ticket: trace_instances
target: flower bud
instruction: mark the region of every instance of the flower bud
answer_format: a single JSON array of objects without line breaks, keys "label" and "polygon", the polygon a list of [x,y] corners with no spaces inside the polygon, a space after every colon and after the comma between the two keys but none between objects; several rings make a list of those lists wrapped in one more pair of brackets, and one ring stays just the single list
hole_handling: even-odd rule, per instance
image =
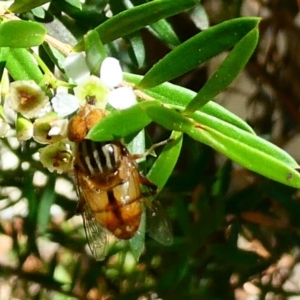
[{"label": "flower bud", "polygon": [[4,117],[3,111],[3,107],[1,106],[0,106],[0,138],[4,137],[10,128],[10,126],[6,121]]},{"label": "flower bud", "polygon": [[25,141],[30,139],[33,135],[33,125],[31,121],[24,117],[20,115],[19,114],[16,120],[16,136],[19,141]]}]

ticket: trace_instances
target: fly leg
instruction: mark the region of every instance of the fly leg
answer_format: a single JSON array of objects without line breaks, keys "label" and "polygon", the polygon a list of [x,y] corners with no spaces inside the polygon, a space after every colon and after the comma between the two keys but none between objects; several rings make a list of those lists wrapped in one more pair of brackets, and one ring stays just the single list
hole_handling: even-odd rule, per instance
[{"label": "fly leg", "polygon": [[133,154],[132,157],[134,160],[138,160],[139,159],[144,158],[149,155],[156,157],[155,151],[154,150],[159,147],[163,146],[173,141],[173,139],[171,138],[165,140],[154,144],[147,150],[142,154]]},{"label": "fly leg", "polygon": [[141,174],[139,172],[139,180],[142,185],[147,187],[150,191],[152,193],[156,194],[157,190],[157,186],[153,183],[147,178]]}]

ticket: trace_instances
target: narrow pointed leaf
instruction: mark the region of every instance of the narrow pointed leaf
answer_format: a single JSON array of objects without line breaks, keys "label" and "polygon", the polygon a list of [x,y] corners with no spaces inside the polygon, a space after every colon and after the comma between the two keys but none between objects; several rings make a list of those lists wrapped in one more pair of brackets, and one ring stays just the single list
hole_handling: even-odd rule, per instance
[{"label": "narrow pointed leaf", "polygon": [[171,26],[166,20],[163,19],[150,25],[150,27],[158,38],[162,40],[165,43],[174,46],[178,46],[180,43],[180,41],[176,34]]},{"label": "narrow pointed leaf", "polygon": [[158,124],[169,130],[172,130],[182,132],[188,132],[194,125],[194,121],[190,119],[178,112],[173,109],[170,109],[161,105],[156,105],[154,106],[148,106],[146,112],[149,117],[152,120]]},{"label": "narrow pointed leaf", "polygon": [[0,47],[24,48],[28,48],[42,44],[46,35],[46,31],[45,27],[36,22],[25,21],[21,20],[11,20],[13,21],[2,22],[0,26]]},{"label": "narrow pointed leaf", "polygon": [[29,209],[28,210],[28,218],[30,221],[35,223],[36,222],[37,206],[37,199],[32,182],[33,182],[33,174],[31,173],[29,174],[24,179],[24,190],[23,188],[24,195],[26,195],[28,202]]},{"label": "narrow pointed leaf", "polygon": [[[120,37],[123,37],[144,27],[160,20],[171,16],[179,13],[195,5],[199,1],[193,0],[176,0],[176,4],[174,4],[174,0],[156,0],[135,7],[122,12],[111,18],[106,21],[94,29],[99,35],[101,40],[105,44],[114,40]],[[84,49],[84,45],[83,41],[81,41],[74,47],[75,51],[81,51]]]},{"label": "narrow pointed leaf", "polygon": [[90,31],[84,38],[85,47],[86,53],[86,61],[89,68],[92,74],[97,75],[99,76],[100,72],[100,68],[103,61],[107,56],[107,54],[104,46],[98,35],[95,31]]},{"label": "narrow pointed leaf", "polygon": [[[190,101],[196,96],[196,93],[192,91],[182,87],[167,82],[165,83],[150,89],[143,90],[144,93],[151,97],[160,101],[165,104],[175,105],[179,105],[183,108],[187,106]],[[244,130],[254,134],[253,129],[244,121],[234,114],[224,108],[218,104],[214,102],[208,102],[206,105],[202,106],[199,110],[209,115],[216,117],[237,127]],[[136,84],[141,80],[142,76],[126,73],[124,73],[124,76],[127,81],[131,83]]]},{"label": "narrow pointed leaf", "polygon": [[54,47],[46,43],[44,43],[43,46],[43,48],[53,63],[60,71],[63,75],[65,73],[64,66],[65,56],[58,50]]},{"label": "narrow pointed leaf", "polygon": [[9,7],[9,11],[13,13],[18,14],[23,13],[29,11],[34,8],[38,7],[48,2],[50,2],[50,0],[17,0]]},{"label": "narrow pointed leaf", "polygon": [[246,168],[274,180],[293,187],[300,188],[300,174],[295,169],[298,165],[296,161],[287,153],[276,146],[257,136],[250,134],[235,127],[229,124],[198,112],[197,115],[193,114],[194,119],[200,123],[196,123],[191,129],[185,132],[193,138],[210,146]]},{"label": "narrow pointed leaf", "polygon": [[[245,132],[234,126],[216,118],[209,116],[206,113],[198,112],[191,115],[191,117],[201,125],[203,125],[207,128],[211,128],[213,130],[218,131],[223,135],[228,137],[241,143],[247,144],[250,148],[254,148],[278,160],[279,160],[293,168],[297,167],[298,165],[294,159],[286,152],[273,144],[264,139],[252,134]],[[253,163],[257,162],[257,160],[253,160]],[[230,149],[227,150],[230,152]]]},{"label": "narrow pointed leaf", "polygon": [[144,64],[145,60],[145,54],[146,56],[145,50],[144,43],[142,38],[139,32],[135,32],[127,36],[125,39],[131,46],[128,50],[128,53],[130,57],[133,62],[137,67],[137,68],[141,68]]},{"label": "narrow pointed leaf", "polygon": [[167,181],[171,175],[177,162],[179,155],[181,151],[183,136],[181,132],[173,131],[170,137],[171,141],[165,146],[160,154],[152,166],[147,175],[147,178],[157,186],[159,190],[162,190]]},{"label": "narrow pointed leaf", "polygon": [[138,86],[142,88],[150,88],[175,78],[191,70],[211,58],[235,45],[240,40],[250,31],[257,26],[260,18],[252,18],[249,17],[245,18],[232,19],[210,28],[196,35],[174,49],[150,69]]},{"label": "narrow pointed leaf", "polygon": [[145,131],[143,130],[141,130],[128,144],[125,138],[125,143],[127,143],[126,147],[127,147],[129,151],[133,154],[144,154],[146,150],[145,147]]},{"label": "narrow pointed leaf", "polygon": [[55,179],[52,175],[39,201],[38,207],[37,218],[37,225],[40,233],[44,233],[46,231],[50,217],[50,211],[51,207],[54,202],[55,198],[54,185],[55,187]]},{"label": "narrow pointed leaf", "polygon": [[80,10],[82,9],[82,5],[80,1],[81,0],[65,0],[66,2],[70,4],[70,5],[75,7],[76,8],[80,9]]},{"label": "narrow pointed leaf", "polygon": [[151,123],[151,119],[150,119],[145,111],[148,106],[154,106],[159,105],[159,101],[145,101],[126,109],[122,110],[113,112],[102,120],[97,124],[89,131],[88,138],[89,138],[95,141],[108,141],[116,139],[130,135],[138,132],[150,123]]},{"label": "narrow pointed leaf", "polygon": [[282,183],[286,185],[298,188],[300,187],[300,174],[296,169],[298,166],[297,162],[286,152],[274,145],[259,137],[238,128],[225,122],[199,112],[192,115],[193,119],[183,115],[180,112],[161,106],[156,105],[147,107],[146,111],[148,115],[153,121],[170,130],[174,130],[186,133],[196,140],[210,146],[228,157],[243,166],[266,177]]},{"label": "narrow pointed leaf", "polygon": [[224,60],[213,75],[205,84],[201,89],[194,99],[189,103],[185,111],[187,113],[193,112],[201,107],[211,100],[219,94],[228,87],[245,66],[252,54],[257,44],[259,35],[258,28],[252,30],[236,44],[234,48]]},{"label": "narrow pointed leaf", "polygon": [[38,66],[35,62],[32,56],[27,49],[19,48],[2,48],[1,51],[2,57],[6,62],[6,67],[10,75],[15,80],[33,80],[38,84],[43,80],[43,75],[40,70]]}]

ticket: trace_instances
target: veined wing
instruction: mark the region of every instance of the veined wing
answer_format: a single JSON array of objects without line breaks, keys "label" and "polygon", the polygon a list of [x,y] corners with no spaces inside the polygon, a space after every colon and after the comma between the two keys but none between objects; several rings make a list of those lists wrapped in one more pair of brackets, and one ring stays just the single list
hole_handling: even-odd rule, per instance
[{"label": "veined wing", "polygon": [[93,215],[87,203],[84,203],[81,209],[81,214],[83,219],[85,231],[90,249],[94,257],[97,261],[100,261],[104,259],[107,254],[108,250],[108,238],[109,232],[104,228],[100,226],[100,225]]},{"label": "veined wing", "polygon": [[76,187],[79,200],[77,207],[76,212],[81,214],[83,219],[84,227],[89,247],[95,259],[99,261],[103,260],[107,254],[108,250],[108,238],[109,232],[99,224],[99,223],[92,212],[88,203],[86,200],[89,197],[90,193],[86,186],[87,185],[87,181],[84,175],[75,169],[75,175]]},{"label": "veined wing", "polygon": [[173,243],[173,239],[172,228],[168,217],[166,213],[158,200],[153,200],[152,202],[148,201],[150,203],[146,203],[147,212],[146,217],[148,235],[160,243],[167,246],[171,245]]}]

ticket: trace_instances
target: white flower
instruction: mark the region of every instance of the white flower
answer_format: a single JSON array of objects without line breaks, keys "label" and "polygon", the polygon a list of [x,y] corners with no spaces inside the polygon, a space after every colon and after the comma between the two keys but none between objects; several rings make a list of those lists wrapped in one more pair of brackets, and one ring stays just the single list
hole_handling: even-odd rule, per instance
[{"label": "white flower", "polygon": [[39,114],[41,110],[45,107],[48,102],[48,98],[44,92],[39,85],[37,85],[34,81],[30,80],[25,80],[23,81],[15,81],[10,84],[9,92],[6,98],[11,108],[15,111],[20,113],[24,116],[28,118],[32,118]]},{"label": "white flower", "polygon": [[59,117],[65,117],[71,114],[79,109],[80,105],[80,103],[77,97],[71,94],[69,94],[65,92],[59,92],[51,99],[51,103],[54,111],[56,112]]},{"label": "white flower", "polygon": [[33,125],[33,137],[36,142],[43,144],[52,144],[62,140],[66,138],[67,134],[67,132],[68,120],[59,118],[54,112],[51,113],[41,118],[35,120],[34,124]]},{"label": "white flower", "polygon": [[45,167],[51,172],[55,171],[59,174],[70,171],[72,167],[73,158],[69,147],[70,146],[60,142],[54,144],[48,145],[46,147],[39,149],[40,156],[40,160],[44,167]]},{"label": "white flower", "polygon": [[[108,57],[103,60],[100,70],[100,78],[93,76],[89,76],[83,83],[82,76],[80,81],[77,80],[78,85],[74,89],[75,96],[65,93],[57,93],[56,95],[51,101],[54,111],[61,117],[67,116],[79,109],[79,107],[88,104],[93,105],[100,109],[105,109],[108,102],[114,109],[125,109],[130,107],[137,103],[136,96],[132,88],[130,87],[117,87],[122,83],[123,77],[122,69],[118,60],[112,57]],[[82,61],[84,58],[83,54],[78,55],[74,55],[67,60],[66,61],[68,68],[73,64],[77,64],[77,60],[81,61],[82,65],[77,68],[83,72],[88,73],[87,66],[84,67]],[[76,76],[71,79],[76,79],[78,74],[69,72],[66,73],[70,76]]]},{"label": "white flower", "polygon": [[106,101],[106,97],[110,90],[103,82],[101,79],[95,76],[90,76],[90,78],[86,81],[85,82],[80,84],[76,87],[74,89],[75,96],[77,97],[82,104],[89,104],[94,105],[100,108],[104,109],[107,103]]},{"label": "white flower", "polygon": [[106,98],[106,102],[110,104],[113,108],[121,110],[128,108],[132,106],[137,103],[136,96],[132,88],[128,86],[124,87],[117,87],[122,83],[123,77],[122,69],[118,60],[112,57],[108,57],[104,59],[104,60],[101,66],[100,73],[100,78],[107,86],[111,88],[111,91],[107,94]]}]

